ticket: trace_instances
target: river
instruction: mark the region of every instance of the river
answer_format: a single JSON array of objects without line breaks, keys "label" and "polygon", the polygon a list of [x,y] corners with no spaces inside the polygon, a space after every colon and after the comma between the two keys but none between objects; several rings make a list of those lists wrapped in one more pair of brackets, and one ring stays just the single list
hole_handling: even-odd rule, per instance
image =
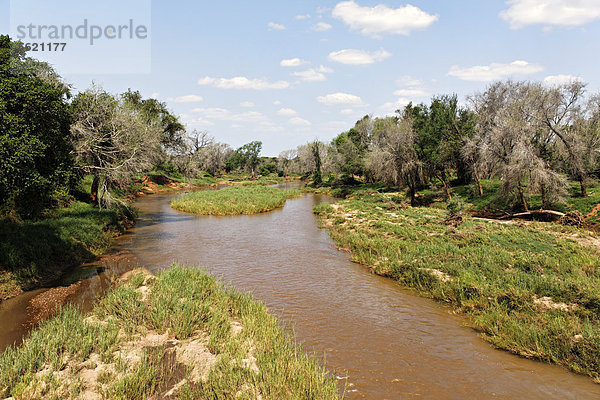
[{"label": "river", "polygon": [[[446,307],[402,289],[391,280],[374,275],[362,266],[351,262],[348,254],[335,250],[326,230],[320,229],[312,213],[312,206],[332,199],[324,196],[308,195],[288,201],[283,209],[254,216],[219,217],[197,217],[175,211],[168,204],[175,195],[155,195],[142,198],[137,203],[140,215],[136,228],[118,240],[115,249],[133,255],[136,262],[155,272],[167,268],[174,261],[193,266],[200,265],[240,290],[252,292],[256,298],[263,301],[288,329],[293,329],[303,348],[325,359],[327,369],[337,376],[341,388],[346,383],[346,399],[397,399],[416,398],[439,399],[600,399],[600,387],[588,378],[571,373],[565,369],[524,359],[493,348],[468,327],[463,317],[455,315]],[[87,293],[84,303],[90,304],[91,293],[100,293],[107,285],[108,278],[101,274],[94,283],[85,284],[82,293]],[[0,320],[4,325],[8,314],[13,316],[23,301],[16,299],[0,304]],[[0,327],[0,339],[7,329]],[[124,268],[114,265],[102,268]]]}]

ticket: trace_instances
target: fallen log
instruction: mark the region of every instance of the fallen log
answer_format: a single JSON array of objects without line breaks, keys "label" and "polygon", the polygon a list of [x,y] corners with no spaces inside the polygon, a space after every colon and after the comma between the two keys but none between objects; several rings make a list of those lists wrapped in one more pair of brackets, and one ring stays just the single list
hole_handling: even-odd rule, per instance
[{"label": "fallen log", "polygon": [[519,218],[524,219],[536,217],[542,217],[554,220],[559,219],[565,216],[565,214],[561,212],[552,210],[546,210],[540,209],[542,210],[534,210],[526,212],[519,213],[513,214],[509,214],[502,217],[499,219],[512,219]]}]

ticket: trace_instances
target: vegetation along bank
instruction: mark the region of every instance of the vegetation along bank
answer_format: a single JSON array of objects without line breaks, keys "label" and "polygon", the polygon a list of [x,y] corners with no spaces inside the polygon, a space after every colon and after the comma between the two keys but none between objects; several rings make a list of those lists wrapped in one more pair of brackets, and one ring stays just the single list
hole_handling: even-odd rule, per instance
[{"label": "vegetation along bank", "polygon": [[283,330],[262,303],[254,301],[249,295],[236,293],[199,269],[190,269],[176,265],[155,276],[142,269],[128,274],[127,282],[111,290],[89,314],[83,314],[71,307],[66,307],[53,319],[43,324],[18,348],[10,348],[0,356],[0,397],[39,399],[46,398],[76,399],[81,398],[141,399],[152,398],[193,399],[203,398],[222,399],[337,399],[339,395],[335,378],[327,374],[314,358],[303,353]]},{"label": "vegetation along bank", "polygon": [[369,267],[375,273],[389,277],[434,299],[449,304],[456,310],[469,315],[472,326],[494,345],[522,356],[562,365],[600,381],[600,238],[597,233],[570,226],[542,222],[485,220],[465,216],[450,203],[447,210],[437,207],[409,207],[410,200],[403,193],[361,190],[334,205],[320,204],[314,210],[340,248],[349,252],[353,260]]}]

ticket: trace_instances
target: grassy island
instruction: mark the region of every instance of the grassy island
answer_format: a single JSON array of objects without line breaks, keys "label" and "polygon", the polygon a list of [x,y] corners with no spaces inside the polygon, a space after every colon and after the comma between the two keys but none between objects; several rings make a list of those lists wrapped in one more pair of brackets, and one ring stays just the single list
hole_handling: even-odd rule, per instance
[{"label": "grassy island", "polygon": [[216,215],[220,216],[231,215],[243,215],[267,212],[283,206],[287,199],[297,197],[301,195],[300,190],[284,190],[272,187],[268,187],[257,185],[245,185],[247,186],[225,188],[220,190],[205,190],[187,194],[171,202],[171,206],[177,210],[198,215]]}]

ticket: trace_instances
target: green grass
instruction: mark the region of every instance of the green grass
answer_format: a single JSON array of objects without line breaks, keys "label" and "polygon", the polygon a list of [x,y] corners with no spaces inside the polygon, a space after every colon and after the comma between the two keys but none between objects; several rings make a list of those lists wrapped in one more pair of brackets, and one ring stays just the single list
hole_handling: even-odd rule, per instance
[{"label": "green grass", "polygon": [[287,199],[300,196],[301,192],[297,190],[283,190],[276,188],[259,185],[246,185],[239,187],[231,187],[220,190],[206,190],[187,194],[171,202],[171,206],[175,209],[181,211],[201,215],[231,215],[254,214],[270,211],[284,205]]},{"label": "green grass", "polygon": [[50,211],[46,217],[38,221],[17,222],[5,219],[0,221],[0,296],[7,297],[17,288],[27,289],[56,278],[68,267],[92,259],[110,247],[112,236],[124,229],[123,222],[125,217],[123,209],[100,210],[87,203],[75,202],[69,207]]},{"label": "green grass", "polygon": [[[111,290],[89,315],[83,315],[71,307],[64,308],[57,317],[45,323],[31,334],[19,348],[10,348],[0,355],[0,397],[31,398],[76,398],[88,390],[110,399],[131,399],[162,398],[167,391],[177,386],[173,399],[253,399],[259,396],[266,399],[335,399],[339,397],[336,383],[315,358],[304,353],[284,331],[262,303],[254,301],[250,295],[235,293],[201,270],[175,266],[155,277],[135,273],[127,284]],[[195,372],[204,369],[202,380]],[[162,338],[149,343],[147,337]],[[90,382],[89,374],[97,376]]]},{"label": "green grass", "polygon": [[[492,210],[510,210],[510,204],[507,203],[500,192],[501,182],[496,180],[483,180],[484,195],[480,197],[477,185],[471,185],[457,186],[452,188],[452,193],[457,194],[462,197],[471,204],[470,210],[474,211],[480,211],[485,209]],[[580,185],[576,182],[570,182],[569,187],[569,196],[564,203],[553,205],[553,209],[564,212],[576,210],[587,216],[600,202],[600,184],[591,185],[588,189],[588,196],[584,197],[580,197]],[[530,209],[538,209],[542,207],[541,195],[528,195],[527,200]],[[588,220],[589,223],[594,224],[600,221],[599,216]],[[439,195],[443,196],[440,190]]]},{"label": "green grass", "polygon": [[[597,234],[559,225],[538,222],[505,224],[468,218],[456,228],[445,224],[446,210],[431,208],[408,208],[394,199],[395,194],[363,193],[338,203],[338,209],[326,204],[315,207],[315,211],[330,230],[332,238],[342,247],[350,249],[354,260],[372,268],[376,273],[393,278],[401,283],[437,300],[449,304],[459,311],[470,315],[473,326],[497,347],[528,357],[566,366],[572,370],[600,380],[600,243]],[[550,308],[537,304],[544,297],[551,297]]]}]

